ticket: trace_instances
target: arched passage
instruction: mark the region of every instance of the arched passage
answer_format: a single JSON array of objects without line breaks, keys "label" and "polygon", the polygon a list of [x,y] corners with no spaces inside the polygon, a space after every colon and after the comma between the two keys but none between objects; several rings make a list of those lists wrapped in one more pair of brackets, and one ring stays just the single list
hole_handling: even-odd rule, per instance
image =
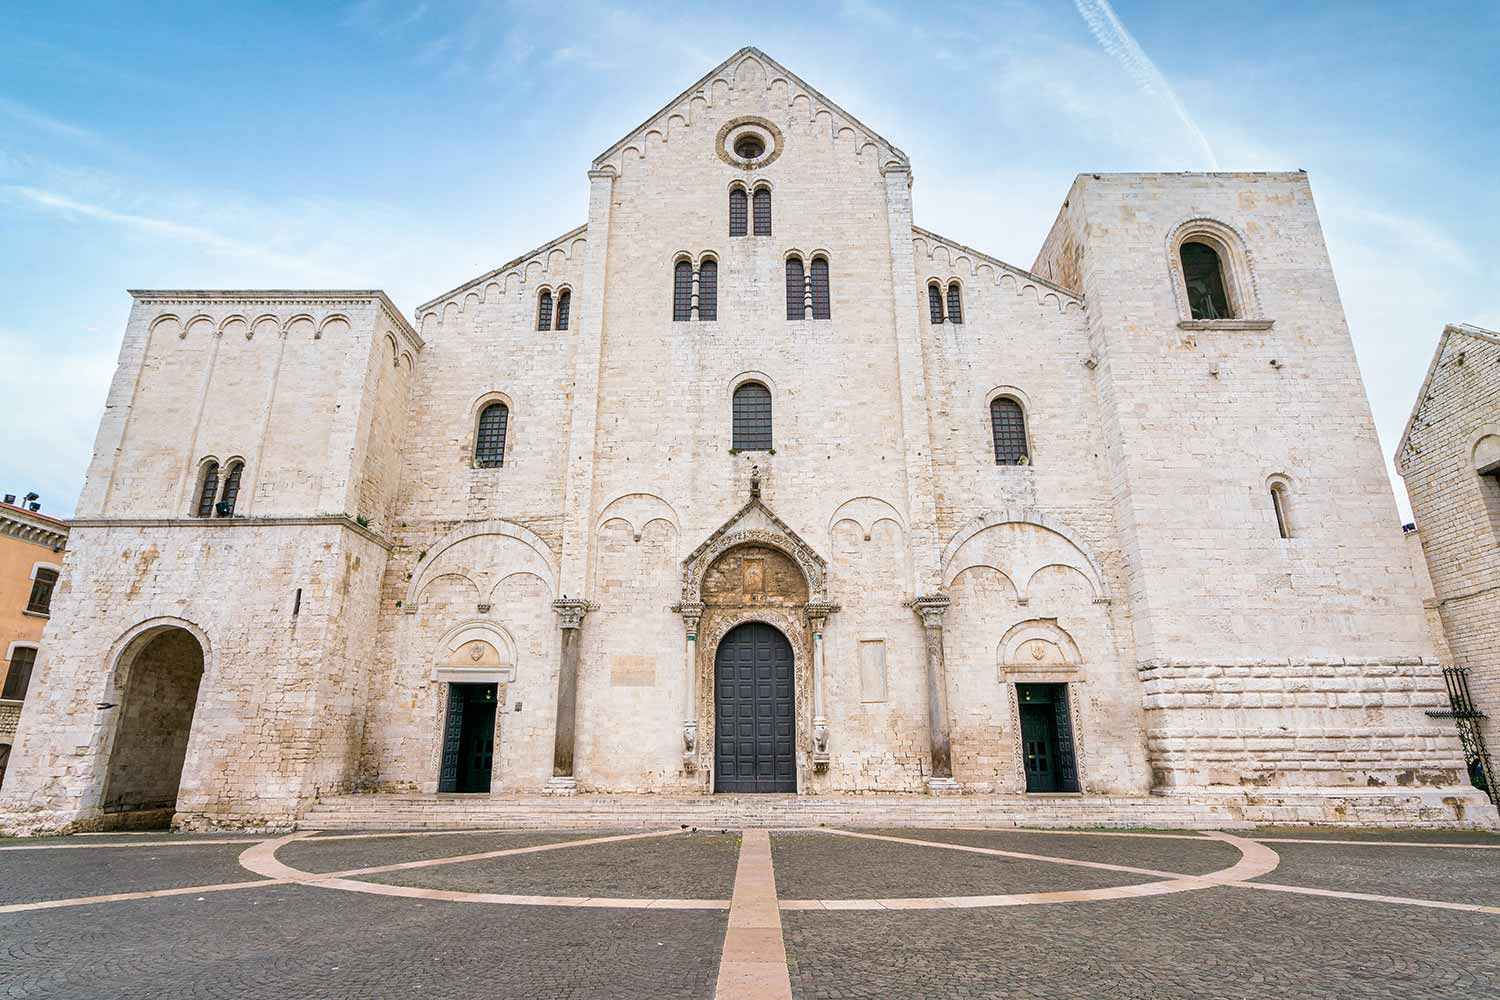
[{"label": "arched passage", "polygon": [[117,669],[116,688],[120,696],[115,734],[109,758],[103,806],[105,813],[164,811],[166,821],[175,812],[193,717],[204,666],[204,649],[192,632],[180,627],[164,626],[136,637],[122,654]]},{"label": "arched passage", "polygon": [[715,653],[714,678],[715,732],[714,781],[717,792],[796,792],[795,662],[791,645],[784,633],[763,621],[750,621],[732,628],[720,642]]}]

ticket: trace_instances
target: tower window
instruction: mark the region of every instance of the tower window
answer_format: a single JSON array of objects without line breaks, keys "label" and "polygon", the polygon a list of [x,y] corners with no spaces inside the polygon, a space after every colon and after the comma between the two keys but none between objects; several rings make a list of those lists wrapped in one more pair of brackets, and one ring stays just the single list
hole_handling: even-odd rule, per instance
[{"label": "tower window", "polygon": [[831,319],[829,275],[829,263],[826,258],[818,257],[811,261],[810,281],[813,319]]},{"label": "tower window", "polygon": [[475,448],[475,466],[481,468],[502,467],[503,463],[508,419],[508,407],[502,402],[492,402],[481,411],[477,429]]},{"label": "tower window", "polygon": [[691,317],[693,267],[689,260],[679,260],[674,267],[673,300],[673,310],[672,319],[676,322],[687,322]]},{"label": "tower window", "polygon": [[747,235],[747,193],[741,186],[730,189],[729,198],[729,236],[734,237],[741,237]]},{"label": "tower window", "polygon": [[961,298],[961,287],[957,281],[950,283],[947,290],[947,317],[949,322],[960,325],[963,321]]},{"label": "tower window", "polygon": [[928,285],[929,323],[935,326],[942,324],[944,320],[944,308],[942,292],[936,283]]},{"label": "tower window", "polygon": [[1208,320],[1233,318],[1226,290],[1220,256],[1215,249],[1202,242],[1187,242],[1182,244],[1180,252],[1184,278],[1192,318],[1196,320]]},{"label": "tower window", "polygon": [[195,516],[202,518],[212,517],[215,499],[217,498],[219,482],[219,466],[217,462],[210,461],[204,465]]},{"label": "tower window", "polygon": [[712,259],[705,259],[699,266],[699,313],[698,317],[700,321],[715,321],[717,317],[717,263]]},{"label": "tower window", "polygon": [[771,216],[772,196],[769,188],[763,186],[756,190],[753,197],[754,217],[754,236],[768,236],[772,234],[772,220]]},{"label": "tower window", "polygon": [[734,390],[732,402],[732,449],[739,451],[769,451],[772,447],[772,401],[769,389],[763,384],[756,382],[745,382]]},{"label": "tower window", "polygon": [[551,292],[544,289],[539,296],[538,303],[537,324],[536,329],[540,331],[547,331],[551,329],[553,299]]},{"label": "tower window", "polygon": [[801,320],[805,318],[805,275],[803,262],[800,257],[793,256],[788,258],[785,265],[786,285],[787,320]]},{"label": "tower window", "polygon": [[1280,537],[1284,539],[1292,538],[1292,530],[1290,513],[1290,503],[1286,485],[1280,481],[1272,483],[1270,487],[1270,494],[1274,513]]},{"label": "tower window", "polygon": [[215,508],[215,514],[219,517],[229,517],[233,515],[240,487],[243,467],[243,462],[234,462],[228,466],[221,498]]},{"label": "tower window", "polygon": [[569,290],[563,289],[558,294],[556,305],[556,330],[565,331],[569,329],[571,294]]},{"label": "tower window", "polygon": [[1027,442],[1024,411],[1016,400],[1006,397],[998,397],[990,403],[993,444],[996,465],[1029,465],[1029,451]]}]

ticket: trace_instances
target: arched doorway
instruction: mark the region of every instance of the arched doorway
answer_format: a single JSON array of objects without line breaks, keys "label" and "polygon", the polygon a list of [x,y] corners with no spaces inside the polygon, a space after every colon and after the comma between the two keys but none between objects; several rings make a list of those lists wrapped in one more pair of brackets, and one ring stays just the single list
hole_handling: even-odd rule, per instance
[{"label": "arched doorway", "polygon": [[169,822],[176,806],[199,687],[203,675],[204,651],[196,637],[184,628],[168,626],[139,635],[123,653],[118,667],[119,715],[109,758],[103,805],[105,813],[163,811],[163,820]]},{"label": "arched doorway", "polygon": [[796,792],[794,656],[790,642],[777,628],[763,622],[754,621],[736,626],[724,636],[716,651],[714,673],[715,731],[714,790],[721,792]]}]

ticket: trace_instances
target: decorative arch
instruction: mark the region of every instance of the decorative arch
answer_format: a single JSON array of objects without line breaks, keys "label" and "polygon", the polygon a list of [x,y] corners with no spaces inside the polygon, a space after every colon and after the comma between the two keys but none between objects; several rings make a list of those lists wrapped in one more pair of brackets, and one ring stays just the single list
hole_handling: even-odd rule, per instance
[{"label": "decorative arch", "polygon": [[429,680],[451,683],[509,683],[515,680],[518,668],[516,643],[507,630],[493,622],[475,619],[467,621],[449,630],[434,650]]},{"label": "decorative arch", "polygon": [[1182,245],[1197,241],[1208,246],[1217,253],[1232,316],[1224,319],[1233,322],[1262,320],[1262,314],[1254,259],[1249,248],[1249,241],[1241,230],[1227,222],[1216,218],[1202,216],[1185,220],[1172,229],[1167,238],[1165,249],[1171,285],[1180,322],[1216,322],[1194,320],[1188,298],[1181,256]]},{"label": "decorative arch", "polygon": [[1471,435],[1465,451],[1465,458],[1470,464],[1470,471],[1486,474],[1500,461],[1500,424],[1490,423],[1480,427]]},{"label": "decorative arch", "polygon": [[718,559],[732,549],[745,545],[762,545],[779,551],[791,558],[801,571],[808,588],[810,604],[827,604],[827,562],[795,532],[771,512],[760,500],[757,487],[752,487],[756,492],[745,506],[692,552],[682,563],[682,603],[688,606],[701,603],[703,577]]},{"label": "decorative arch", "polygon": [[194,622],[176,616],[158,616],[144,620],[124,632],[111,646],[106,658],[107,670],[105,700],[118,700],[128,680],[129,670],[135,655],[155,638],[170,628],[182,629],[193,636],[203,651],[203,670],[205,683],[213,674],[216,663],[216,652],[205,631]]},{"label": "decorative arch", "polygon": [[[1101,565],[1082,537],[1060,522],[1036,510],[1003,510],[982,515],[961,528],[945,546],[941,561],[943,585],[948,586],[963,570],[976,566],[988,566],[1002,573],[1016,586],[1022,603],[1028,599],[1028,586],[1037,571],[1049,565],[1071,566],[1082,574],[1091,586],[1096,601],[1110,601],[1110,591]],[[1000,546],[997,551],[984,552],[978,546],[965,549],[984,532],[1012,524],[1030,526],[1032,538],[1017,540],[1030,543],[1024,546]]]},{"label": "decorative arch", "polygon": [[670,525],[679,536],[681,532],[680,523],[675,509],[662,496],[647,492],[635,492],[620,495],[605,505],[596,520],[594,529],[596,534],[611,520],[620,520],[628,526],[635,541],[639,542],[646,527],[654,521],[660,520]]},{"label": "decorative arch", "polygon": [[828,525],[830,535],[839,522],[846,520],[850,521],[858,526],[865,541],[870,541],[874,526],[881,521],[886,520],[893,522],[904,537],[906,529],[905,521],[898,509],[890,503],[880,498],[866,495],[851,498],[840,504],[831,516]]},{"label": "decorative arch", "polygon": [[503,519],[492,519],[466,525],[454,530],[434,544],[414,569],[403,603],[403,610],[408,613],[416,613],[417,598],[425,581],[426,574],[435,561],[455,545],[477,537],[495,535],[512,538],[534,551],[548,573],[543,579],[552,593],[557,594],[559,567],[550,549],[542,538],[526,527]]}]

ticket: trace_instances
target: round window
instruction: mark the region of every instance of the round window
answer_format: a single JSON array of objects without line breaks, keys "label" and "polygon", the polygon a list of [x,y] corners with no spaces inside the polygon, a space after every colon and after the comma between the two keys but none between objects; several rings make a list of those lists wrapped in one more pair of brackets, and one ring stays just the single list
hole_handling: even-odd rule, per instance
[{"label": "round window", "polygon": [[759,136],[752,134],[746,134],[737,139],[734,148],[735,155],[744,160],[755,160],[765,153],[765,144]]}]

